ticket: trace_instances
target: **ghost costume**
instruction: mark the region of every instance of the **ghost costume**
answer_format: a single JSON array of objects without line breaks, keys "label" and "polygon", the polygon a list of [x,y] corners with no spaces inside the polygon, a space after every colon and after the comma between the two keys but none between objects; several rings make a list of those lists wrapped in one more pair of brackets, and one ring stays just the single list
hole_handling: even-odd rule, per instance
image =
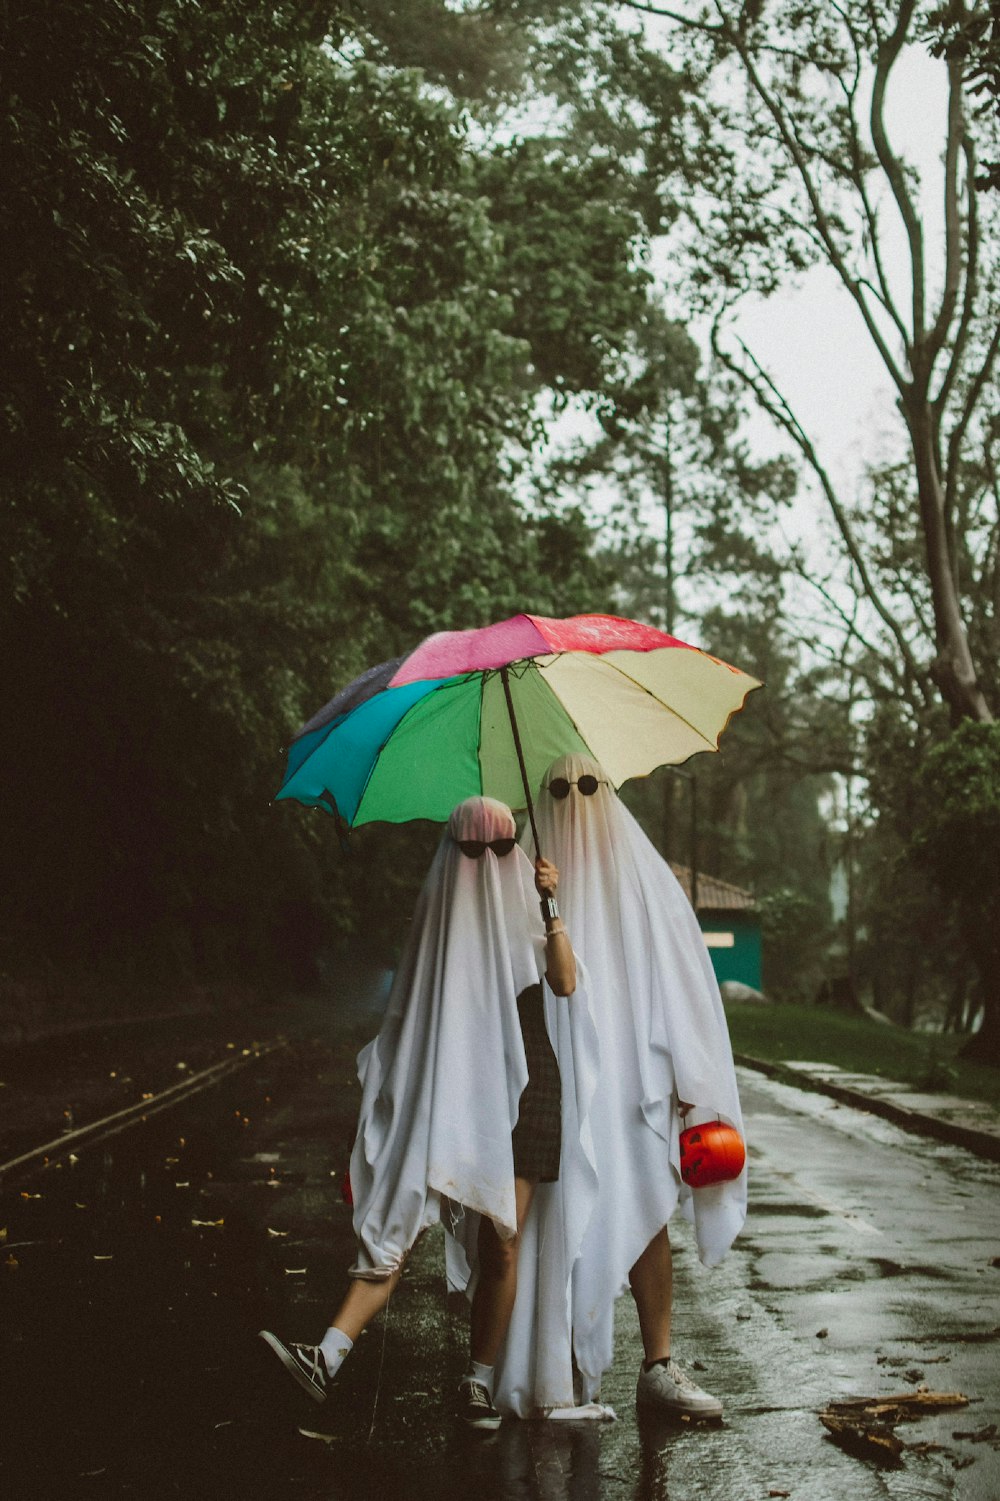
[{"label": "ghost costume", "polygon": [[558,1181],[539,1184],[520,1244],[518,1299],[497,1368],[495,1399],[499,1411],[522,1415],[573,1404],[570,1278],[596,1196],[597,1178],[587,1116],[596,1078],[597,1038],[580,978],[573,998],[555,997],[545,982],[545,941],[531,863],[519,847],[502,858],[488,848],[478,859],[462,855],[458,841],[513,838],[516,826],[508,807],[489,798],[471,798],[454,810],[419,897],[408,942],[396,973],[379,1035],[358,1056],[363,1101],[350,1167],[358,1251],[353,1277],[387,1277],[397,1268],[423,1229],[441,1219],[446,1227],[448,1282],[472,1294],[475,1287],[479,1216],[488,1215],[503,1240],[517,1234],[512,1137],[528,1075],[517,998],[541,982],[545,1027],[558,1060],[561,1085],[561,1156]]},{"label": "ghost costume", "polygon": [[[536,810],[541,852],[560,869],[559,905],[587,972],[589,997],[598,1037],[598,1075],[590,1106],[591,1143],[599,1182],[597,1211],[591,1213],[572,1276],[574,1346],[586,1400],[594,1396],[613,1355],[613,1303],[628,1284],[629,1270],[678,1207],[693,1220],[700,1259],[710,1267],[722,1259],[746,1219],[746,1177],[692,1192],[680,1179],[678,1100],[697,1107],[690,1121],[718,1115],[743,1130],[732,1052],[717,982],[695,914],[672,872],[615,793],[599,765],[588,757],[573,754],[556,760],[546,774]],[[566,799],[556,799],[548,790],[549,781],[561,777],[573,784]],[[600,781],[596,793],[584,797],[574,783],[588,773]]]}]

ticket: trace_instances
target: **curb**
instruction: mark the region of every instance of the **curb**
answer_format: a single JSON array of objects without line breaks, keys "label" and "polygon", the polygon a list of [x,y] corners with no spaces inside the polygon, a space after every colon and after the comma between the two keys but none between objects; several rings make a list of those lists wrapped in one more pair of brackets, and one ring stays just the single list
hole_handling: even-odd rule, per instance
[{"label": "curb", "polygon": [[878,1115],[913,1133],[933,1138],[963,1148],[984,1159],[1000,1163],[1000,1136],[911,1110],[883,1097],[863,1094],[830,1081],[804,1074],[780,1064],[736,1052],[733,1059],[737,1064],[752,1069],[791,1086],[823,1094],[863,1111]]}]

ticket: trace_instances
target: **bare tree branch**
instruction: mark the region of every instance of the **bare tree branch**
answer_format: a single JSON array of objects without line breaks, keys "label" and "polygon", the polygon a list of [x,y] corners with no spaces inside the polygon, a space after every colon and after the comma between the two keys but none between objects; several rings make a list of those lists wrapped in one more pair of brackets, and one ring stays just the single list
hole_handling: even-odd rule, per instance
[{"label": "bare tree branch", "polygon": [[964,130],[962,91],[963,69],[957,58],[948,61],[949,87],[948,118],[946,141],[944,184],[945,206],[945,278],[938,315],[927,339],[927,377],[945,341],[957,306],[962,272],[962,225],[959,204],[958,165]]},{"label": "bare tree branch", "polygon": [[948,439],[947,473],[950,477],[956,474],[967,429],[992,372],[1000,345],[1000,322],[995,327],[980,367],[970,385],[961,414]]},{"label": "bare tree branch", "polygon": [[720,346],[717,320],[711,330],[712,351],[725,367],[752,390],[759,404],[792,439],[805,458],[819,482],[852,562],[862,583],[866,596],[895,639],[914,682],[920,685],[928,706],[931,700],[923,685],[925,676],[914,658],[908,642],[899,624],[883,602],[868,569],[847,516],[825,468],[820,461],[813,445],[784,397],[744,343],[739,341],[756,374],[749,372]]},{"label": "bare tree branch", "polygon": [[793,124],[765,85],[756,68],[744,38],[729,30],[725,37],[738,53],[749,81],[774,120],[783,144],[793,163],[804,188],[829,261],[858,307],[869,333],[895,385],[903,393],[907,384],[862,294],[859,282],[847,265],[832,229],[829,218]]},{"label": "bare tree branch", "polygon": [[709,35],[717,35],[725,28],[678,13],[667,7],[654,5],[645,0],[622,0],[626,8],[671,20],[688,29],[696,30]]},{"label": "bare tree branch", "polygon": [[[915,7],[915,0],[902,0],[895,29],[891,36],[879,43],[870,114],[871,131],[876,153],[886,175],[904,223],[910,247],[912,274],[913,344],[917,345],[923,341],[925,321],[925,273],[922,224],[907,188],[903,166],[889,145],[884,118],[885,95],[889,77],[905,41]],[[878,36],[878,24],[871,6],[873,32]]]},{"label": "bare tree branch", "polygon": [[799,578],[820,595],[829,608],[837,615],[845,627],[847,638],[854,640],[873,656],[889,664],[890,659],[886,657],[883,650],[870,641],[857,626],[856,617],[849,616],[827,587],[816,578],[807,568],[800,558],[794,561],[794,570]]},{"label": "bare tree branch", "polygon": [[[977,197],[974,187],[976,168],[975,144],[966,132],[962,142],[966,165],[966,264],[963,309],[951,356],[937,395],[932,402],[939,425],[950,394],[961,370],[965,351],[974,316],[979,279],[979,231]],[[950,462],[946,487],[950,493],[952,482],[952,470]]]},{"label": "bare tree branch", "polygon": [[836,6],[850,37],[855,61],[853,76],[849,85],[842,77],[837,80],[845,95],[850,136],[850,145],[853,161],[853,180],[861,202],[867,228],[873,263],[881,292],[880,302],[894,322],[904,348],[908,346],[909,332],[900,315],[890,288],[882,256],[878,215],[868,192],[863,162],[863,153],[856,111],[857,94],[862,74],[862,54],[861,43],[856,30],[843,8]]}]

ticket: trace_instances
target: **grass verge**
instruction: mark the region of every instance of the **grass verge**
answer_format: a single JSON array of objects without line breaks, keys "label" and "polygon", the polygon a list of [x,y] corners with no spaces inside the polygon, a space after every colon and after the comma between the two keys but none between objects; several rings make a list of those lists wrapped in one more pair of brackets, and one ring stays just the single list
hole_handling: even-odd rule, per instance
[{"label": "grass verge", "polygon": [[962,1060],[957,1055],[964,1038],[917,1033],[818,1007],[779,1004],[773,1005],[732,1005],[726,1009],[734,1051],[770,1061],[805,1060],[828,1063],[850,1070],[907,1082],[929,1092],[944,1093],[985,1101],[1000,1109],[1000,1070]]}]

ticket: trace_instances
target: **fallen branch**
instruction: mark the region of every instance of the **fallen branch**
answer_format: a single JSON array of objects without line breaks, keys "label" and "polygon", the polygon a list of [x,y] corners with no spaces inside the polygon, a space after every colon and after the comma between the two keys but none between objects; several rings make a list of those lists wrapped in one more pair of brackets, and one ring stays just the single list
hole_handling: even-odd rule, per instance
[{"label": "fallen branch", "polygon": [[902,1422],[916,1421],[925,1416],[966,1406],[970,1400],[964,1394],[932,1392],[922,1387],[913,1392],[881,1397],[860,1397],[831,1402],[818,1416],[835,1442],[846,1450],[885,1464],[899,1464],[904,1445],[894,1431],[895,1426]]}]

